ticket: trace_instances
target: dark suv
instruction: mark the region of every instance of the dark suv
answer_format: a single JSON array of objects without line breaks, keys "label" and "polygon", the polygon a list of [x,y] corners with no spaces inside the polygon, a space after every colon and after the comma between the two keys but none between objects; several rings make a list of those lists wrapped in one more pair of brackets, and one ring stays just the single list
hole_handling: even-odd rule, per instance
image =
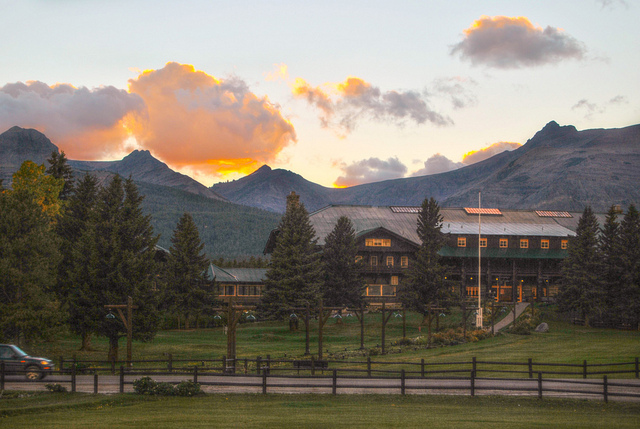
[{"label": "dark suv", "polygon": [[5,374],[24,374],[28,380],[35,381],[43,378],[49,373],[54,370],[54,363],[48,359],[30,356],[18,347],[14,345],[10,345],[0,344],[0,365],[4,363]]}]

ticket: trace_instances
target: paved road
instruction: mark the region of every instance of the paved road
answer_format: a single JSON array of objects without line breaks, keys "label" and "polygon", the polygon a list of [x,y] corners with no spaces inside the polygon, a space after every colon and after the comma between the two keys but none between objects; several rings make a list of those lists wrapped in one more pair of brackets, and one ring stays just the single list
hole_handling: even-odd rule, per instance
[{"label": "paved road", "polygon": [[[602,379],[579,379],[557,380],[543,380],[543,397],[556,397],[590,399],[602,401],[604,399]],[[328,394],[332,393],[333,380],[331,376],[308,378],[268,376],[267,393],[309,393]],[[204,391],[211,393],[261,393],[263,380],[262,376],[214,376],[208,375],[197,378]],[[525,379],[513,380],[480,378],[475,380],[475,395],[538,396],[538,379]],[[356,378],[338,377],[336,385],[338,394],[401,394],[401,380],[397,378]],[[471,395],[470,379],[453,379],[407,378],[405,382],[406,394]],[[640,379],[623,380],[609,380],[608,393],[610,401],[629,401],[640,402]],[[6,376],[5,390],[46,390],[45,383],[59,383],[70,389],[70,377],[54,375],[40,382],[24,382],[19,376]],[[98,393],[111,394],[119,392],[119,375],[99,375]],[[94,393],[94,377],[82,375],[77,377],[76,388],[78,392]],[[188,375],[176,376],[161,375],[152,377],[157,381],[179,382],[193,377]],[[132,392],[134,387],[130,383],[141,376],[125,376],[124,392]],[[623,392],[635,394],[636,397],[618,397],[614,394]],[[619,384],[629,384],[630,387],[615,386]],[[547,390],[562,390],[563,392],[545,391]]]}]

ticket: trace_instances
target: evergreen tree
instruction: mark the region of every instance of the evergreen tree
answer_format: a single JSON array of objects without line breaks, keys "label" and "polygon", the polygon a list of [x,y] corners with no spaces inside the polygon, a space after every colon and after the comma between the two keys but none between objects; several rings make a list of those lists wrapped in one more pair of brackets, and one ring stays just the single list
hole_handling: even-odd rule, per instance
[{"label": "evergreen tree", "polygon": [[340,306],[344,305],[359,306],[363,299],[362,294],[365,287],[365,283],[358,269],[358,263],[356,262],[357,248],[355,233],[353,226],[349,218],[344,216],[339,218],[334,229],[326,236],[322,257],[324,272],[323,298],[326,305],[333,306]]},{"label": "evergreen tree", "polygon": [[50,291],[55,283],[57,266],[59,261],[58,240],[53,230],[56,208],[59,204],[57,195],[62,187],[62,183],[44,175],[44,168],[26,160],[14,175],[14,190],[0,190],[0,341],[11,341],[19,343],[48,337],[59,325],[61,320],[57,302]]},{"label": "evergreen tree", "polygon": [[448,298],[444,280],[445,268],[438,253],[444,243],[444,236],[441,230],[442,228],[443,217],[440,213],[440,207],[433,197],[423,201],[417,222],[417,234],[421,241],[420,246],[415,257],[411,262],[407,276],[400,290],[400,299],[406,307],[421,313],[426,316],[431,305],[444,305]]},{"label": "evergreen tree", "polygon": [[279,225],[279,232],[266,276],[265,284],[260,311],[266,317],[282,317],[289,314],[290,308],[308,305],[315,306],[320,296],[321,268],[314,230],[310,222],[308,213],[299,200],[299,196],[292,192],[287,198],[287,207]]},{"label": "evergreen tree", "polygon": [[640,327],[640,214],[634,205],[630,205],[620,225],[620,239],[621,255],[620,260],[621,264],[620,275],[621,284],[617,309],[620,313],[623,319],[636,327]]},{"label": "evergreen tree", "polygon": [[53,151],[50,158],[46,161],[51,165],[47,168],[46,173],[57,179],[62,179],[64,182],[64,186],[59,197],[62,201],[69,199],[73,192],[74,184],[74,179],[73,172],[63,151],[59,153],[55,151]]},{"label": "evergreen tree", "polygon": [[93,244],[95,237],[95,209],[98,192],[98,185],[95,176],[88,174],[81,179],[69,200],[63,215],[60,219],[56,229],[61,241],[61,248],[62,260],[59,266],[56,292],[64,308],[69,313],[69,325],[71,330],[82,337],[81,351],[90,349],[90,342],[91,334],[95,329],[95,322],[100,316],[100,312],[89,315],[87,311],[95,297],[91,295],[91,267],[95,267],[96,263],[90,259],[96,257],[96,250]]},{"label": "evergreen tree", "polygon": [[142,199],[134,183],[130,178],[123,182],[117,174],[98,194],[93,224],[84,231],[78,247],[84,258],[77,255],[75,276],[80,287],[85,282],[74,299],[79,315],[85,314],[84,323],[99,335],[106,336],[109,340],[109,360],[117,360],[119,338],[127,334],[126,327],[119,318],[107,319],[105,305],[121,305],[127,303],[127,297],[131,296],[137,308],[133,312],[133,338],[140,340],[150,340],[158,329],[157,298],[153,291],[156,269],[154,261],[155,245],[158,238],[154,236],[149,216],[143,216],[140,206]]},{"label": "evergreen tree", "polygon": [[558,296],[560,309],[566,311],[577,311],[588,325],[590,319],[594,316],[601,316],[606,308],[604,285],[604,262],[599,248],[598,235],[599,227],[598,222],[590,206],[587,206],[579,220],[575,237],[570,238],[567,258],[562,262],[563,283]]},{"label": "evergreen tree", "polygon": [[171,240],[172,244],[166,267],[166,278],[165,302],[169,308],[183,316],[186,328],[189,329],[189,320],[192,315],[197,314],[205,308],[210,298],[211,283],[208,279],[207,270],[209,263],[203,251],[204,245],[201,240],[197,228],[190,213],[184,213],[178,222]]},{"label": "evergreen tree", "polygon": [[604,224],[600,230],[599,247],[602,255],[604,266],[603,280],[604,296],[604,309],[603,320],[610,323],[617,324],[621,322],[620,318],[621,313],[619,308],[621,292],[621,271],[622,265],[621,261],[622,253],[620,231],[620,224],[618,220],[618,209],[613,205],[607,213]]}]

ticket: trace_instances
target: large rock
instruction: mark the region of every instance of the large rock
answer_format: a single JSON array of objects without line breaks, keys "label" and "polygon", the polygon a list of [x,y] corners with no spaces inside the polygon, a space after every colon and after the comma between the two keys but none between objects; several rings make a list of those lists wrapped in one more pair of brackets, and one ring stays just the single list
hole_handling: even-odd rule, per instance
[{"label": "large rock", "polygon": [[549,327],[547,323],[544,322],[542,323],[536,327],[535,332],[547,333],[549,331]]}]

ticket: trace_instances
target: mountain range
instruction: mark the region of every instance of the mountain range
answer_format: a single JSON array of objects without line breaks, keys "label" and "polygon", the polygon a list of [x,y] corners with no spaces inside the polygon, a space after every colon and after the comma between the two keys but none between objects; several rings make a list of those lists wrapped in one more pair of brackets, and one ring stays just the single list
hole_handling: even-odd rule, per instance
[{"label": "mountain range", "polygon": [[[516,150],[503,152],[488,159],[456,170],[434,175],[404,178],[360,185],[341,189],[325,187],[309,181],[291,171],[263,166],[251,174],[235,181],[220,183],[208,188],[187,176],[174,171],[146,151],[134,151],[120,161],[68,161],[77,175],[92,173],[104,178],[117,173],[124,177],[132,177],[146,197],[142,207],[153,216],[154,229],[161,234],[160,245],[169,247],[173,229],[184,210],[193,215],[205,243],[205,250],[210,256],[237,257],[260,254],[271,229],[275,227],[285,207],[286,197],[291,191],[297,192],[310,213],[330,204],[418,206],[427,197],[434,197],[444,207],[476,207],[480,191],[483,207],[580,211],[588,204],[597,212],[605,212],[612,204],[640,206],[640,124],[618,129],[595,129],[579,131],[573,126],[561,126],[552,121]],[[12,175],[26,158],[42,165],[58,149],[45,135],[36,130],[13,127],[0,135],[0,176],[5,186],[10,185]]]},{"label": "mountain range", "polygon": [[460,207],[477,206],[480,191],[483,206],[510,209],[535,209],[581,211],[589,204],[595,211],[604,212],[613,204],[625,206],[640,203],[640,124],[618,129],[595,129],[579,131],[573,126],[560,126],[553,120],[516,150],[503,152],[483,161],[449,172],[427,176],[404,178],[366,184],[340,189],[324,187],[308,181],[297,174],[281,169],[272,170],[267,165],[240,180],[216,184],[211,189],[233,202],[279,212],[285,209],[286,194],[294,190],[310,212],[331,204],[384,205],[417,206],[427,197],[434,197],[443,207]]}]

